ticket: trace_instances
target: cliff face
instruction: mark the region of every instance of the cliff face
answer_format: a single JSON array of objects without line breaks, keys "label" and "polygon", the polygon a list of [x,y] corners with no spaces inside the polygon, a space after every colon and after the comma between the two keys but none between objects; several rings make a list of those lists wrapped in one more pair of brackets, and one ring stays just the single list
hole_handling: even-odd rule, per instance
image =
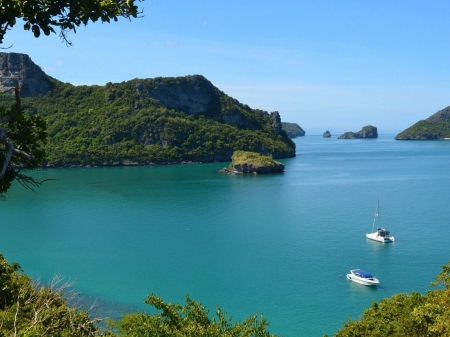
[{"label": "cliff face", "polygon": [[159,77],[155,78],[151,81],[142,81],[138,84],[136,89],[138,93],[143,94],[153,99],[158,101],[165,107],[194,115],[207,114],[219,100],[219,90],[215,87],[205,77],[198,75],[172,78],[165,78]]},{"label": "cliff face", "polygon": [[37,65],[33,63],[29,56],[25,54],[13,53],[0,53],[0,91],[4,92],[8,90],[12,87],[19,86],[21,87],[21,97],[32,97],[49,92],[53,87],[52,83],[47,75]]},{"label": "cliff face", "polygon": [[[265,111],[252,109],[246,105],[241,103],[237,100],[227,96],[202,75],[190,75],[181,77],[159,77],[152,79],[137,79],[126,82],[131,90],[137,94],[142,102],[149,98],[162,106],[196,116],[201,115],[215,120],[216,121],[243,128],[253,128],[261,123],[255,115],[255,111],[261,118],[272,117],[274,131],[279,134],[281,127],[281,121],[278,112],[269,113]],[[115,84],[109,83],[106,88],[114,91]],[[115,96],[110,94],[108,101],[114,102]]]},{"label": "cliff face", "polygon": [[347,132],[339,136],[338,139],[345,139],[366,138],[377,138],[378,136],[376,127],[369,125],[368,126],[364,126],[360,131],[356,133],[352,132]]}]

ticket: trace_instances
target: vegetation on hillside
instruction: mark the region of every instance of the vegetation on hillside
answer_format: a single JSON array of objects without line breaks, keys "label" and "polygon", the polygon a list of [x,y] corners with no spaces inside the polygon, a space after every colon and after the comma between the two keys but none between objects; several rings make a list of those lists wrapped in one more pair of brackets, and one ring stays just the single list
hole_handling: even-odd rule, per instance
[{"label": "vegetation on hillside", "polygon": [[[282,130],[279,135],[273,131],[271,116],[259,110],[254,110],[222,93],[219,102],[203,115],[194,115],[164,107],[157,101],[139,93],[136,88],[143,85],[150,86],[152,79],[136,80],[102,86],[75,86],[55,81],[55,89],[44,96],[23,99],[24,103],[32,108],[28,110],[30,115],[37,114],[47,121],[48,139],[46,149],[48,163],[55,165],[111,165],[128,162],[141,164],[192,161],[196,162],[213,161],[228,161],[235,150],[248,150],[281,157],[292,157],[295,153],[295,145]],[[244,122],[241,127],[219,121],[210,117],[225,115],[237,110],[243,116]],[[1,100],[5,103],[12,98],[3,94]]]},{"label": "vegetation on hillside", "polygon": [[395,138],[397,140],[416,140],[439,139],[450,138],[450,106],[438,111],[431,116],[425,120],[422,120],[416,123],[412,126],[398,134]]},{"label": "vegetation on hillside", "polygon": [[26,336],[30,337],[45,336],[93,336],[96,332],[95,321],[91,319],[86,311],[69,306],[67,302],[74,299],[73,292],[68,291],[68,285],[62,282],[61,278],[56,277],[49,285],[42,285],[34,281],[28,276],[22,273],[19,264],[15,263],[9,264],[0,253],[0,336]]},{"label": "vegetation on hillside", "polygon": [[256,168],[261,167],[273,167],[281,164],[280,162],[276,161],[270,156],[265,156],[258,153],[246,151],[234,151],[232,158],[232,162],[230,166],[241,165],[245,164],[250,165]]},{"label": "vegetation on hillside", "polygon": [[412,126],[398,134],[394,139],[401,140],[414,140],[437,139],[450,138],[450,120],[444,120],[434,121],[422,120],[416,123]]}]

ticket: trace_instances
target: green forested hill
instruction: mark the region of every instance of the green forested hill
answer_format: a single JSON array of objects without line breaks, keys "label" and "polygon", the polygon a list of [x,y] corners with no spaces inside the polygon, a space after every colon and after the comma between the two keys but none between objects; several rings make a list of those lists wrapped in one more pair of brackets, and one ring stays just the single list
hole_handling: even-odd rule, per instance
[{"label": "green forested hill", "polygon": [[420,140],[439,139],[450,138],[450,106],[437,112],[425,120],[419,121],[407,129],[398,134],[395,138],[397,140]]},{"label": "green forested hill", "polygon": [[305,132],[298,124],[294,123],[282,122],[282,129],[290,136],[288,137],[294,138],[298,137],[305,136]]},{"label": "green forested hill", "polygon": [[[251,108],[224,94],[202,76],[191,76],[172,78],[138,79],[115,84],[109,83],[104,86],[77,86],[53,80],[54,89],[43,96],[23,98],[22,106],[29,106],[27,113],[38,114],[47,120],[49,137],[46,147],[48,165],[104,165],[161,163],[191,161],[197,162],[220,161],[230,161],[232,153],[236,150],[256,151],[265,154],[272,154],[274,158],[295,157],[295,145],[281,128],[281,122],[278,112],[269,113]],[[3,104],[13,103],[11,96],[3,94],[0,98]]]}]

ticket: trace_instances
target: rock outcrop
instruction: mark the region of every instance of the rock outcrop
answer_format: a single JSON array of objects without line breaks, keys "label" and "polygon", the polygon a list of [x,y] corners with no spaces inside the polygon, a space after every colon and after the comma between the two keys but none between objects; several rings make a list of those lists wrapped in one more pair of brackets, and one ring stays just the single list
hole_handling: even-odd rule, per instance
[{"label": "rock outcrop", "polygon": [[356,133],[352,132],[347,132],[339,136],[338,139],[345,139],[366,138],[377,138],[378,136],[376,127],[369,125],[368,126],[364,126],[360,131]]},{"label": "rock outcrop", "polygon": [[305,132],[298,124],[294,123],[282,122],[282,129],[287,133],[290,138],[293,138],[305,136],[306,133]]},{"label": "rock outcrop", "polygon": [[278,111],[275,111],[270,114],[272,121],[272,127],[274,131],[277,135],[280,134],[280,133],[282,129],[282,124],[280,115]]},{"label": "rock outcrop", "polygon": [[32,97],[49,92],[54,87],[49,77],[40,67],[33,63],[29,56],[25,54],[15,53],[0,53],[0,92],[7,92],[11,87],[20,86],[21,90],[21,97]]},{"label": "rock outcrop", "polygon": [[137,92],[160,102],[162,105],[171,109],[182,111],[189,114],[196,115],[205,114],[212,108],[210,107],[219,101],[219,91],[212,83],[202,76],[198,75],[169,78],[158,77],[151,80],[140,81],[136,88]]},{"label": "rock outcrop", "polygon": [[433,122],[438,122],[444,120],[450,120],[450,106],[440,110],[428,118],[427,117],[426,121]]},{"label": "rock outcrop", "polygon": [[331,134],[327,129],[326,132],[323,133],[323,138],[330,138],[331,136]]}]

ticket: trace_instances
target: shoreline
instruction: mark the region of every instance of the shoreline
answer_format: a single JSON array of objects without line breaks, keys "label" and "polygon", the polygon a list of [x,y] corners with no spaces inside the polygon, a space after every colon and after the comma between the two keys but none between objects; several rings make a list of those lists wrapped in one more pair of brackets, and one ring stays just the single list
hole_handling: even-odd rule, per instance
[{"label": "shoreline", "polygon": [[125,167],[148,166],[157,166],[180,165],[188,165],[208,163],[210,162],[183,161],[182,161],[180,162],[165,162],[161,163],[147,162],[143,163],[135,162],[119,162],[99,164],[50,164],[40,165],[37,170],[50,169],[55,169],[78,168],[91,168],[114,167]]}]

